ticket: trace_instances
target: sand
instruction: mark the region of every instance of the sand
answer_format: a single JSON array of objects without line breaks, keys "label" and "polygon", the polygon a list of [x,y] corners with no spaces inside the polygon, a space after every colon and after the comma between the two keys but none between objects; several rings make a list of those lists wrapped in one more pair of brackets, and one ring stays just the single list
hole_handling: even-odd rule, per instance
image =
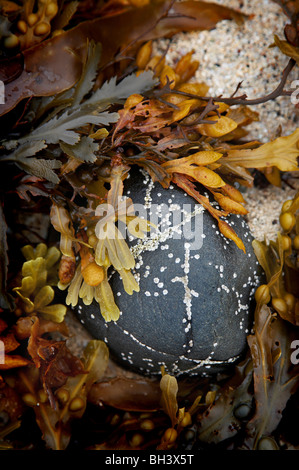
[{"label": "sand", "polygon": [[[161,39],[155,43],[156,50],[161,53],[167,49],[166,60],[172,66],[182,55],[194,49],[193,58],[201,62],[193,81],[203,81],[209,85],[209,95],[214,96],[230,96],[235,90],[238,85],[242,80],[242,86],[238,93],[246,93],[249,99],[264,96],[272,91],[279,84],[282,72],[288,62],[288,58],[281,53],[277,47],[269,47],[273,42],[274,33],[284,40],[283,30],[285,25],[289,21],[278,4],[270,0],[214,0],[215,3],[239,10],[250,16],[243,25],[238,25],[233,21],[225,20],[218,23],[215,29],[208,31],[184,33],[179,33],[170,40]],[[293,188],[283,182],[281,188],[272,186],[264,188],[251,188],[245,191],[245,197],[249,213],[247,219],[253,236],[258,239],[275,239],[279,227],[278,220],[282,203],[287,199],[292,198],[299,188],[299,180],[293,177],[291,181]],[[260,115],[260,120],[251,124],[248,128],[250,132],[246,139],[257,140],[267,142],[273,139],[279,127],[282,135],[289,135],[298,127],[299,111],[292,102],[290,97],[280,97],[275,100],[252,107]],[[297,66],[289,76],[286,88],[295,90],[294,81],[299,78]]]}]

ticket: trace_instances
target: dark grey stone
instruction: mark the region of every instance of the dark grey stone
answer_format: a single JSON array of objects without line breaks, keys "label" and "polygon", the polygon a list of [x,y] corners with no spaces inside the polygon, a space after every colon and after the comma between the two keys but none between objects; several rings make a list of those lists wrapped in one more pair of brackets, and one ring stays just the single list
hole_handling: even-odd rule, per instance
[{"label": "dark grey stone", "polygon": [[[241,216],[230,216],[227,220],[242,239],[246,248],[246,254],[218,231],[217,221],[190,197],[178,188],[163,189],[159,183],[153,184],[149,176],[139,170],[133,172],[125,184],[125,195],[132,198],[134,204],[144,204],[148,209],[148,217],[159,214],[163,202],[174,210],[185,208],[189,213],[197,209],[202,214],[192,217],[191,228],[197,230],[195,239],[187,239],[186,225],[182,225],[171,234],[169,230],[173,225],[173,220],[170,216],[171,225],[165,225],[165,216],[158,218],[160,234],[157,241],[157,230],[141,242],[136,239],[129,241],[136,258],[135,276],[139,283],[140,292],[129,295],[125,292],[118,273],[112,273],[110,281],[121,316],[117,322],[106,323],[101,316],[98,304],[94,303],[89,306],[81,305],[78,310],[78,316],[87,329],[97,338],[106,340],[112,358],[126,366],[145,374],[158,374],[162,365],[172,374],[202,374],[226,371],[243,355],[247,345],[246,337],[250,332],[252,324],[252,302],[254,290],[258,280],[259,267],[251,245],[252,239],[248,226]],[[177,239],[181,228],[185,237]],[[201,221],[203,230],[201,234]]]}]

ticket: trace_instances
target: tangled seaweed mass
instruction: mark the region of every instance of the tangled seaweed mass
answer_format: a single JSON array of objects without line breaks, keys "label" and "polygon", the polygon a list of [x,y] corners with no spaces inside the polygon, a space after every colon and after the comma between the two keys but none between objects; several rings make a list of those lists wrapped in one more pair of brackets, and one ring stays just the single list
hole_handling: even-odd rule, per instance
[{"label": "tangled seaweed mass", "polygon": [[[88,1],[25,0],[0,2],[1,78],[5,93],[0,109],[1,220],[0,229],[0,449],[110,449],[196,450],[207,449],[294,449],[299,445],[294,422],[298,407],[297,328],[299,324],[299,193],[282,204],[276,241],[254,241],[246,250],[249,238],[243,224],[228,222],[247,217],[246,189],[262,183],[279,187],[298,171],[299,129],[264,142],[248,139],[248,126],[260,118],[251,106],[293,95],[287,80],[299,64],[299,1],[277,1],[285,18],[284,38],[274,35],[272,44],[287,60],[279,83],[269,94],[249,99],[239,85],[231,96],[212,96],[207,83],[194,80],[199,64],[192,49],[170,66],[166,60],[167,52],[156,54],[155,41],[182,32],[212,30],[222,19],[238,23],[240,28],[249,18],[238,11],[212,3],[197,1],[126,0]],[[69,342],[73,310],[91,309],[104,325],[117,329],[124,317],[117,298],[120,289],[130,300],[130,310],[143,287],[138,272],[141,263],[130,242],[131,237],[144,245],[155,225],[151,219],[142,216],[133,176],[137,169],[148,184],[145,200],[152,194],[183,194],[206,216],[221,244],[211,239],[200,248],[209,247],[213,256],[229,243],[241,256],[252,249],[258,266],[247,285],[254,299],[252,328],[244,329],[246,349],[232,368],[213,375],[185,373],[181,377],[158,361],[158,376],[144,375],[114,361],[105,338],[90,339],[80,324],[75,336],[76,344]],[[153,325],[155,339],[164,344],[176,313],[168,311],[166,301],[163,322]],[[200,295],[184,284],[184,296],[176,302],[191,309],[190,298]],[[218,269],[223,286],[232,285],[233,271],[243,268],[240,264],[234,270]],[[222,312],[220,303],[217,322],[236,314],[227,305]],[[136,311],[138,325],[151,319]],[[224,260],[233,269],[234,260],[228,256]],[[156,284],[166,292],[166,286],[158,279]],[[151,263],[151,250],[147,251],[147,264]],[[142,345],[151,350],[146,336]],[[180,291],[174,286],[174,298]],[[144,301],[152,292],[145,291]]]}]

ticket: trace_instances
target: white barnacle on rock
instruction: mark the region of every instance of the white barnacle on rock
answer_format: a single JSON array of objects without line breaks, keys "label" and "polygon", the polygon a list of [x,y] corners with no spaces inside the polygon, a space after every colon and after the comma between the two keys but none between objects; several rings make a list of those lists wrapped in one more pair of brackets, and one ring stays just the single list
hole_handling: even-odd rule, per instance
[{"label": "white barnacle on rock", "polygon": [[185,254],[183,268],[184,276],[176,276],[170,280],[174,283],[179,282],[183,284],[184,290],[184,295],[183,302],[185,305],[185,314],[186,316],[182,319],[183,323],[188,322],[188,323],[184,330],[186,334],[191,330],[192,324],[192,297],[196,297],[200,294],[194,290],[189,287],[190,260],[190,244],[185,242],[184,246],[185,250]]},{"label": "white barnacle on rock", "polygon": [[226,285],[222,284],[221,287],[227,294],[228,292],[229,294],[230,290]]}]

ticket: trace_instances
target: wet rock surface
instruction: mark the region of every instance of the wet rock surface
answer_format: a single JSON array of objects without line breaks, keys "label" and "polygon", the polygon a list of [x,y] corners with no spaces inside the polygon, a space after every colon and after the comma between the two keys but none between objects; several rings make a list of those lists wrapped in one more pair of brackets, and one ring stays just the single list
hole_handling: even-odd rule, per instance
[{"label": "wet rock surface", "polygon": [[95,302],[91,306],[80,305],[77,311],[79,319],[93,336],[106,341],[112,358],[127,367],[145,374],[159,374],[162,364],[168,372],[178,375],[185,373],[191,374],[205,374],[227,371],[230,366],[240,359],[247,347],[246,338],[251,329],[253,296],[258,277],[258,264],[251,245],[252,239],[247,224],[241,216],[230,216],[227,220],[244,242],[246,254],[219,232],[217,222],[198,204],[181,190],[173,186],[164,190],[158,182],[154,184],[148,175],[139,170],[133,172],[125,184],[124,194],[133,199],[134,205],[141,204],[147,209],[147,217],[157,222],[157,227],[143,240],[133,239],[129,242],[136,260],[134,275],[140,286],[140,292],[129,295],[125,292],[118,273],[111,273],[110,281],[121,316],[117,322],[105,322],[101,315],[99,307]]}]

